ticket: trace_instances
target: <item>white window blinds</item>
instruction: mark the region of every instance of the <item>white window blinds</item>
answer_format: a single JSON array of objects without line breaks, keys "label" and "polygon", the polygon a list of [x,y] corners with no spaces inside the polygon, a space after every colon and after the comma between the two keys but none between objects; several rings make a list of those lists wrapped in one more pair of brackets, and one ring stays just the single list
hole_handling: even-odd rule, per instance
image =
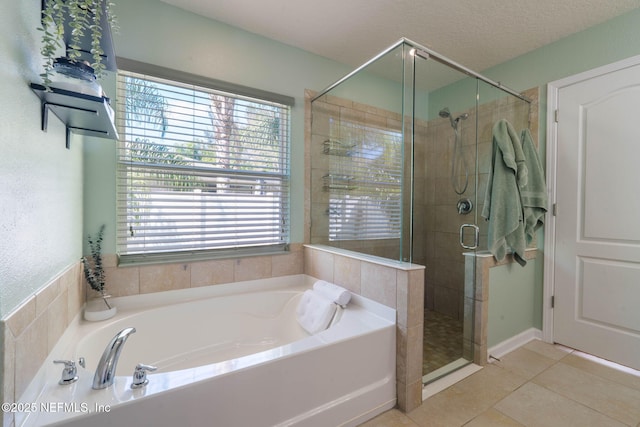
[{"label": "white window blinds", "polygon": [[120,256],[133,262],[139,259],[167,258],[215,252],[251,253],[283,247],[289,243],[289,106],[140,74],[119,71],[118,76],[118,124],[121,137],[118,150],[117,201],[117,245]]},{"label": "white window blinds", "polygon": [[324,142],[324,153],[330,155],[329,173],[323,177],[325,191],[329,192],[329,241],[353,240],[396,239],[400,237],[401,228],[402,132],[355,122],[332,120],[330,124],[330,133],[337,136]]}]

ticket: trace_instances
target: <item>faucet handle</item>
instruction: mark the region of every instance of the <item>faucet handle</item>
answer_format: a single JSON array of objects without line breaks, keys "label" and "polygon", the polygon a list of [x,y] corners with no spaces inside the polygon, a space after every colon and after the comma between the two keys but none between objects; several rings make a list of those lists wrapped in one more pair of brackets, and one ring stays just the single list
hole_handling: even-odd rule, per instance
[{"label": "faucet handle", "polygon": [[77,371],[76,365],[74,361],[70,360],[54,360],[53,363],[56,364],[64,364],[65,366],[62,372],[62,376],[59,382],[60,385],[66,385],[74,383],[78,380]]},{"label": "faucet handle", "polygon": [[147,371],[152,372],[158,369],[157,367],[140,363],[137,364],[133,374],[133,381],[131,385],[131,389],[136,389],[141,388],[147,385],[149,381],[146,376]]}]

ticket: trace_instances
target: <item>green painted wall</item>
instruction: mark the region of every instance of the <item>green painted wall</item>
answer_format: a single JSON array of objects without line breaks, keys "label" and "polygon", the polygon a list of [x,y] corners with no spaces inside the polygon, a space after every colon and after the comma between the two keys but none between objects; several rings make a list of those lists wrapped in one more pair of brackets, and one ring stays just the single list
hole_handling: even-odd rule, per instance
[{"label": "green painted wall", "polygon": [[541,274],[544,260],[539,256],[534,260],[530,260],[524,268],[516,263],[491,268],[489,275],[488,345],[489,348],[498,344],[518,334],[531,328],[542,329],[541,303],[542,287]]},{"label": "green painted wall", "polygon": [[40,66],[40,33],[36,30],[40,17],[40,2],[24,1],[1,1],[0,6],[0,92],[2,99],[0,103],[0,237],[0,317],[4,317],[37,290],[79,259],[81,252],[82,210],[82,145],[75,136],[70,150],[65,149],[65,131],[58,119],[51,115],[47,133],[41,131],[41,110],[39,98],[29,89],[29,82],[39,81]]},{"label": "green painted wall", "polygon": [[[482,72],[486,76],[494,80],[499,81],[516,90],[523,90],[537,86],[541,86],[539,119],[540,153],[541,158],[545,163],[546,149],[546,83],[640,54],[640,9],[631,12],[521,56],[513,60]],[[497,267],[490,270],[490,301],[488,330],[490,347],[530,328],[542,328],[543,259],[539,255],[534,267],[527,266],[524,270],[516,265],[512,267]],[[538,238],[539,248],[543,248],[543,235],[539,233]]]}]

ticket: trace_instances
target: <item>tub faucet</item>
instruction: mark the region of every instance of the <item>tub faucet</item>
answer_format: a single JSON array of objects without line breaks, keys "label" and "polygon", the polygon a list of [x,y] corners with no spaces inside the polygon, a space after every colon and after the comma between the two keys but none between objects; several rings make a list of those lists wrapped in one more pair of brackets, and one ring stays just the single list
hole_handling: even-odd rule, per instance
[{"label": "tub faucet", "polygon": [[92,389],[103,389],[108,387],[114,383],[116,367],[123,346],[129,336],[137,330],[132,327],[124,329],[117,333],[114,337],[108,344],[105,349],[96,369],[93,381]]}]

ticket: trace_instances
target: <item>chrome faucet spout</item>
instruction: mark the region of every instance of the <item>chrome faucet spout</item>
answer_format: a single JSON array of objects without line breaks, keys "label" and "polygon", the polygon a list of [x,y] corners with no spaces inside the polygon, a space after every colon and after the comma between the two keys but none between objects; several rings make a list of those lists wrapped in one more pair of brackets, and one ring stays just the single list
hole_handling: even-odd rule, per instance
[{"label": "chrome faucet spout", "polygon": [[136,328],[130,327],[122,330],[114,336],[114,337],[108,344],[105,349],[96,369],[93,381],[92,389],[103,389],[108,387],[114,383],[116,367],[123,346],[127,339],[131,334],[136,332]]}]

